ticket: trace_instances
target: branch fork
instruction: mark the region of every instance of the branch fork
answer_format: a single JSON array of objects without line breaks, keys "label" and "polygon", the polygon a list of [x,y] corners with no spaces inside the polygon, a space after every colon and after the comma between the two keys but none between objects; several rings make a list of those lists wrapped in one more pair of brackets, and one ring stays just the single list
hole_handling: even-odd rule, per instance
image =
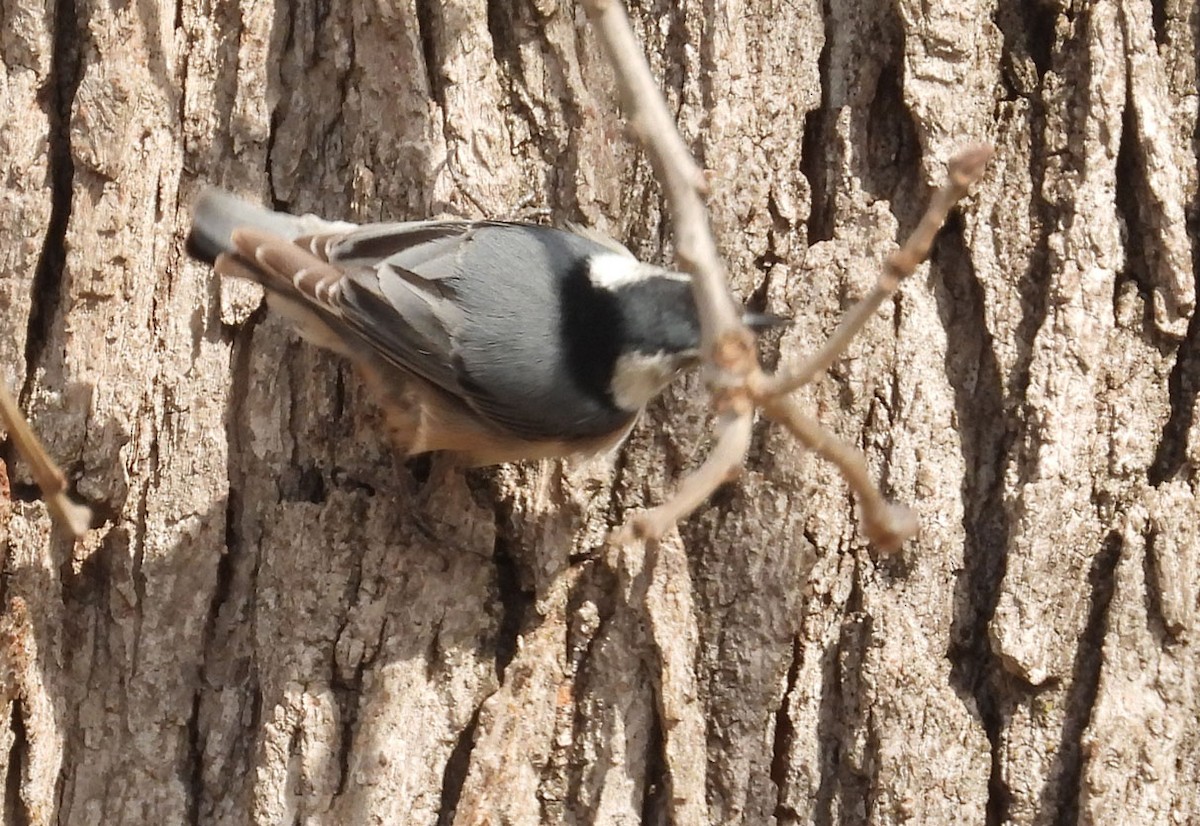
[{"label": "branch fork", "polygon": [[749,448],[754,410],[786,428],[800,443],[835,465],[854,491],[861,505],[864,532],[873,545],[883,551],[895,551],[919,529],[915,514],[905,506],[887,502],[871,479],[862,453],[841,441],[801,410],[790,394],[821,375],[845,349],[883,302],[923,263],[950,211],[982,175],[993,150],[987,145],[969,146],[950,160],[947,181],[934,195],[918,226],[900,248],[886,257],[873,290],[849,310],[827,342],[808,359],[767,376],[758,362],[754,334],[741,323],[740,313],[728,287],[727,273],[718,255],[702,196],[708,192],[707,179],[689,152],[655,82],[622,3],[611,0],[584,0],[585,9],[605,48],[615,73],[623,108],[665,191],[675,227],[677,260],[693,277],[693,288],[700,318],[706,377],[717,413],[717,441],[704,464],[681,481],[674,495],[660,506],[634,514],[615,536],[617,542],[655,541],[701,505],[716,488],[739,475]]}]

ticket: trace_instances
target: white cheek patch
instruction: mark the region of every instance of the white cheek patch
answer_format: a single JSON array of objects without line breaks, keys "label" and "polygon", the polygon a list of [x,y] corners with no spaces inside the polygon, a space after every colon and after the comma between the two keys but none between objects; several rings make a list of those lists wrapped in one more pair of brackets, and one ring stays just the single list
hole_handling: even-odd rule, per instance
[{"label": "white cheek patch", "polygon": [[675,377],[679,368],[678,360],[663,353],[652,354],[626,353],[618,358],[615,367],[611,387],[614,402],[623,410],[638,411],[661,392]]},{"label": "white cheek patch", "polygon": [[597,288],[611,290],[651,278],[664,278],[676,281],[690,281],[689,275],[669,271],[643,264],[630,256],[614,252],[595,255],[590,257],[588,274],[590,282]]}]

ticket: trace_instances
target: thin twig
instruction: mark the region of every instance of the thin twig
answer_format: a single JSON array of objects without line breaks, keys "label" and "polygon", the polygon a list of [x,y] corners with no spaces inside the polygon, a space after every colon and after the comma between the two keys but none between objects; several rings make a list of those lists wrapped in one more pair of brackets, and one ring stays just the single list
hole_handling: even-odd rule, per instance
[{"label": "thin twig", "polygon": [[29,466],[34,480],[40,489],[52,518],[75,538],[81,537],[90,527],[93,512],[87,507],[72,501],[67,494],[67,484],[65,476],[49,456],[23,415],[4,382],[0,381],[0,416],[19,453]]},{"label": "thin twig", "polygon": [[740,471],[744,457],[749,448],[752,435],[752,417],[748,415],[731,416],[722,429],[722,435],[702,466],[684,478],[673,495],[660,506],[635,514],[617,534],[617,541],[624,542],[636,539],[657,540],[679,521],[694,511],[721,485],[735,478]]},{"label": "thin twig", "polygon": [[898,549],[905,540],[915,535],[919,527],[915,514],[908,507],[886,501],[871,479],[862,452],[844,443],[800,410],[795,400],[788,397],[775,397],[764,402],[763,411],[766,416],[784,426],[803,445],[836,466],[859,500],[864,523],[864,530],[870,542],[883,552],[890,552]]},{"label": "thin twig", "polygon": [[714,452],[699,470],[683,480],[675,494],[663,505],[635,516],[619,537],[624,540],[636,537],[656,539],[696,508],[743,463],[748,446],[754,408],[746,393],[746,379],[759,373],[754,334],[743,325],[740,312],[729,291],[726,270],[717,251],[702,194],[707,191],[707,181],[681,137],[650,70],[643,50],[633,31],[622,3],[615,0],[585,0],[585,9],[609,57],[627,119],[648,155],[667,198],[675,232],[678,264],[692,275],[692,285],[699,316],[707,382],[718,398],[719,417]]},{"label": "thin twig", "polygon": [[852,308],[824,346],[803,363],[792,369],[783,368],[766,383],[765,393],[770,396],[787,394],[808,383],[831,365],[887,297],[893,294],[904,279],[911,276],[928,255],[937,233],[944,224],[950,211],[980,177],[993,153],[992,146],[976,145],[959,152],[949,163],[947,182],[935,192],[920,222],[903,245],[886,259],[876,284],[868,295]]}]

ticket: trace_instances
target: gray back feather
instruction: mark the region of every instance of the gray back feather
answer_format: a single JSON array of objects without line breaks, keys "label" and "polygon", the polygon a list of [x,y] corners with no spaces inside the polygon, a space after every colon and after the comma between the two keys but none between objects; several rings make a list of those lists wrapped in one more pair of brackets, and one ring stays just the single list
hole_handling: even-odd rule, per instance
[{"label": "gray back feather", "polygon": [[[607,250],[593,241],[552,228],[494,223],[422,224],[378,226],[351,233],[327,249],[330,259],[351,272],[342,288],[342,316],[392,362],[464,397],[484,415],[525,438],[609,432],[628,421],[630,414],[582,386],[563,339],[563,301],[571,279],[587,281],[586,257]],[[373,256],[382,255],[370,269],[365,266]]]}]

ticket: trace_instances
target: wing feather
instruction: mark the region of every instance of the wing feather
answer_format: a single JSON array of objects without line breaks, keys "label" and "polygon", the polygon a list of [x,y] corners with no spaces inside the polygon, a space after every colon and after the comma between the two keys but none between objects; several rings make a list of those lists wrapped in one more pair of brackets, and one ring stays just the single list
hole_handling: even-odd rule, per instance
[{"label": "wing feather", "polygon": [[[628,414],[603,406],[578,408],[579,423],[563,419],[567,411],[548,403],[550,388],[571,378],[562,376],[556,326],[529,327],[524,311],[528,302],[557,301],[557,284],[530,277],[553,244],[561,255],[583,255],[585,250],[604,249],[594,241],[541,226],[538,233],[512,231],[531,227],[495,222],[412,222],[348,228],[344,225],[291,240],[262,230],[238,229],[233,235],[238,258],[255,263],[271,277],[262,279],[266,287],[309,306],[345,336],[360,340],[362,355],[422,378],[476,410],[485,419],[522,438],[536,440],[563,433],[609,430],[627,420]],[[491,369],[495,363],[518,356],[531,372],[525,378],[534,395],[514,394],[512,371]],[[499,333],[496,339],[480,337],[480,319],[486,317]],[[455,285],[470,270],[471,296],[458,296]],[[504,235],[473,249],[472,240],[493,229]]]}]

